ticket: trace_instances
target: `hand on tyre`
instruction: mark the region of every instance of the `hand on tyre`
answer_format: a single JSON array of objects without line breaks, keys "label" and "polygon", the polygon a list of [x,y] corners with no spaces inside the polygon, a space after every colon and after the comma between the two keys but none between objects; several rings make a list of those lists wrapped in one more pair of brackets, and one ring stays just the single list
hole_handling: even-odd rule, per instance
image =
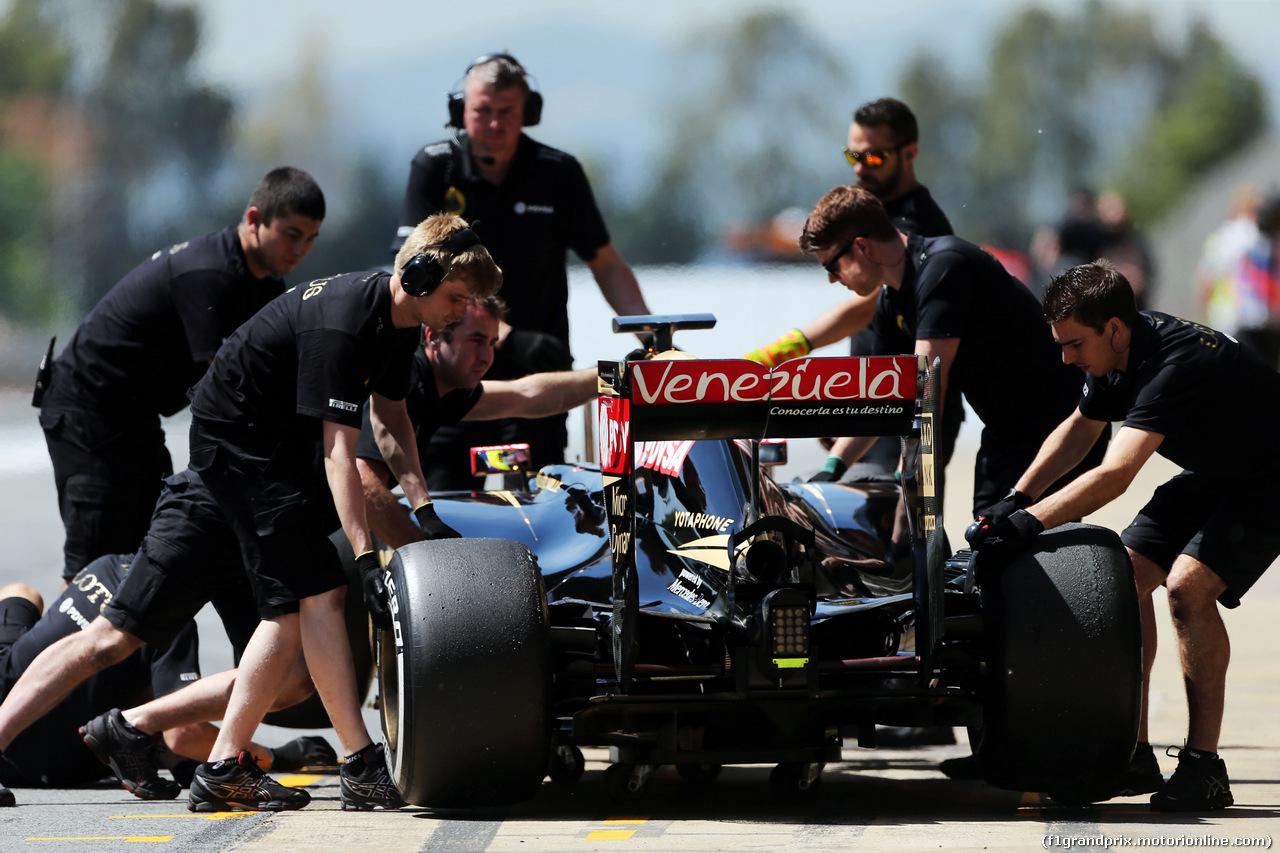
[{"label": "hand on tyre", "polygon": [[977,548],[977,568],[984,573],[999,571],[1006,567],[1020,554],[1029,548],[1040,533],[1045,529],[1039,519],[1025,510],[1017,510],[1002,521],[990,528]]},{"label": "hand on tyre", "polygon": [[271,749],[272,755],[271,771],[280,771],[299,770],[306,767],[325,766],[334,766],[338,764],[335,750],[324,737],[316,736],[300,736],[280,746]]},{"label": "hand on tyre", "polygon": [[432,502],[428,502],[414,510],[414,514],[425,538],[431,540],[453,538],[461,538],[461,534],[450,527],[438,517]]},{"label": "hand on tyre", "polygon": [[362,577],[363,597],[375,626],[381,629],[390,629],[392,625],[387,591],[383,577],[384,571],[378,560],[376,553],[371,550],[358,555],[355,559],[356,565]]},{"label": "hand on tyre", "polygon": [[1007,495],[984,511],[966,530],[965,537],[971,546],[976,547],[981,544],[992,529],[1018,510],[1024,510],[1031,506],[1034,501],[1030,496],[1012,487]]}]

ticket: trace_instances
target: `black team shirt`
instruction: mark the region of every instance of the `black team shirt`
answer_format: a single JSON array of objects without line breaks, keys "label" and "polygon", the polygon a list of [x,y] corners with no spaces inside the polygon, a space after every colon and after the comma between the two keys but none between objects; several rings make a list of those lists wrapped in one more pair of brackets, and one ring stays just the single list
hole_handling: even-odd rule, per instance
[{"label": "black team shirt", "polygon": [[1280,472],[1280,446],[1269,433],[1280,420],[1280,374],[1224,333],[1161,312],[1143,312],[1133,331],[1127,371],[1111,371],[1102,378],[1088,377],[1079,404],[1082,414],[1097,421],[1123,421],[1123,425],[1164,435],[1157,453],[1187,470],[1211,479],[1228,480],[1274,479]]},{"label": "black team shirt", "polygon": [[61,384],[78,404],[97,410],[134,412],[139,415],[172,415],[186,406],[188,389],[199,381],[224,340],[263,306],[284,291],[284,280],[276,275],[257,280],[250,274],[235,225],[220,231],[158,251],[120,280],[85,318],[55,362],[55,384]]},{"label": "black team shirt", "polygon": [[459,215],[477,224],[476,230],[503,273],[502,296],[509,306],[508,321],[513,327],[546,332],[569,344],[566,251],[571,249],[586,262],[611,240],[582,167],[574,157],[522,135],[508,173],[500,185],[488,182],[475,171],[465,132],[456,138],[425,146],[412,161],[397,235],[392,248],[396,251],[415,226],[430,215],[441,212]]},{"label": "black team shirt", "polygon": [[[418,347],[413,360],[410,385],[406,399],[408,414],[414,425],[418,453],[420,458],[424,455],[433,435],[439,428],[458,424],[479,401],[483,393],[483,385],[478,385],[470,389],[453,389],[441,397],[438,392],[432,367],[422,347]],[[356,454],[361,458],[384,462],[373,435],[368,408],[366,403]]]},{"label": "black team shirt", "polygon": [[237,442],[248,447],[270,447],[283,442],[321,441],[322,421],[360,428],[362,407],[372,391],[394,400],[404,399],[409,388],[411,356],[421,337],[420,326],[397,330],[392,324],[390,276],[380,271],[342,274],[296,286],[268,304],[225,343],[192,397],[192,417],[221,426],[215,430],[219,435],[234,434]]},{"label": "black team shirt", "polygon": [[976,245],[955,237],[923,238],[909,236],[901,289],[882,288],[873,321],[878,354],[913,353],[917,339],[960,338],[960,343],[949,374],[949,387],[956,385],[983,422],[990,437],[1018,437],[1034,430],[1045,436],[1074,410],[1080,392],[1082,371],[1062,362],[1060,350],[1043,318],[1041,307],[1028,289],[1010,275],[996,259]]}]

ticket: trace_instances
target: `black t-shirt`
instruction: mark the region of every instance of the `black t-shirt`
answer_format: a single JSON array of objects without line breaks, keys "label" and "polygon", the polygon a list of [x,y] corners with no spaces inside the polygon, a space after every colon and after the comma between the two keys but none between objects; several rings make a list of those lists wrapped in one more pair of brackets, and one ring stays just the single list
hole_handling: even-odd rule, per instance
[{"label": "black t-shirt", "polygon": [[1088,377],[1079,406],[1085,417],[1106,421],[1123,421],[1123,425],[1165,436],[1157,452],[1188,471],[1223,480],[1272,479],[1280,472],[1280,446],[1269,433],[1280,420],[1280,375],[1226,334],[1161,312],[1144,312],[1133,330],[1127,371],[1112,371],[1102,378]]},{"label": "black t-shirt", "polygon": [[56,361],[54,385],[60,385],[58,399],[100,410],[171,415],[186,406],[188,389],[199,380],[224,340],[264,305],[283,291],[285,282],[278,275],[256,280],[249,271],[235,225],[223,230],[158,251],[119,281],[84,319]]},{"label": "black t-shirt", "polygon": [[391,399],[403,399],[409,388],[411,356],[421,337],[420,326],[397,330],[392,324],[390,276],[380,271],[342,274],[296,286],[271,302],[235,333],[219,351],[204,379],[192,391],[192,415],[205,422],[228,425],[255,447],[320,440],[323,421],[360,428],[361,408],[372,390]]},{"label": "black t-shirt", "polygon": [[948,236],[954,234],[951,224],[941,209],[936,203],[925,186],[917,185],[913,190],[883,205],[894,227],[905,233],[927,237]]},{"label": "black t-shirt", "polygon": [[986,427],[985,442],[1006,436],[1019,437],[1033,430],[1046,435],[1075,408],[1083,376],[1077,368],[1064,364],[1039,305],[1026,287],[1009,275],[997,260],[977,246],[955,237],[924,238],[910,237],[901,289],[882,288],[873,319],[878,354],[911,354],[918,339],[960,338],[948,381],[958,387]]},{"label": "black t-shirt", "polygon": [[[151,687],[157,697],[173,692],[200,678],[196,625],[190,621],[163,653],[152,646],[143,646],[121,661],[77,686],[69,696],[16,737],[4,754],[28,783],[59,786],[84,784],[110,773],[84,745],[76,729],[92,718],[117,707],[128,708],[146,699],[145,691]],[[0,699],[40,653],[60,639],[89,626],[122,583],[132,556],[108,555],[97,559],[81,570],[30,630],[16,641],[0,667]]]},{"label": "black t-shirt", "polygon": [[583,170],[575,157],[522,135],[509,172],[500,184],[489,183],[475,171],[465,133],[456,138],[425,146],[413,160],[393,252],[398,249],[415,226],[430,215],[441,212],[457,214],[478,225],[476,231],[503,272],[502,296],[509,306],[508,321],[513,327],[547,332],[568,343],[566,250],[571,249],[586,262],[611,240]]},{"label": "black t-shirt", "polygon": [[[432,435],[441,427],[458,424],[478,402],[483,394],[483,386],[479,384],[472,389],[453,389],[440,398],[431,364],[423,349],[419,346],[413,360],[409,390],[405,399],[409,416],[414,425],[418,453],[420,458],[425,454]],[[357,447],[357,455],[361,458],[384,462],[373,436],[368,402],[364,407],[361,431]]]}]

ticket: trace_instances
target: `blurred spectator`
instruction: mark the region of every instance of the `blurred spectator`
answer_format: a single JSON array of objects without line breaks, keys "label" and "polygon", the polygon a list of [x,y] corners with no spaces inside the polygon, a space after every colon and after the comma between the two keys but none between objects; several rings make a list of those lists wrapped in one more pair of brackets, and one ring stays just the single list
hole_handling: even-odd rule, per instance
[{"label": "blurred spectator", "polygon": [[1129,282],[1133,290],[1140,311],[1150,309],[1155,286],[1155,273],[1153,261],[1145,240],[1130,218],[1126,200],[1118,191],[1108,190],[1099,194],[1096,205],[1097,217],[1103,233],[1103,240],[1097,256],[1108,259]]},{"label": "blurred spectator", "polygon": [[1038,268],[1040,279],[1046,282],[1067,269],[1082,263],[1092,262],[1099,257],[1106,238],[1105,232],[1098,220],[1093,190],[1083,187],[1076,187],[1069,195],[1067,212],[1057,228],[1042,227],[1032,239],[1031,255]]},{"label": "blurred spectator", "polygon": [[1233,192],[1229,218],[1206,239],[1200,260],[1194,273],[1194,279],[1199,297],[1203,305],[1208,326],[1237,337],[1241,329],[1241,300],[1236,284],[1236,277],[1245,254],[1258,243],[1261,235],[1257,225],[1259,193],[1252,185],[1242,185]]},{"label": "blurred spectator", "polygon": [[1243,344],[1253,350],[1268,364],[1274,367],[1280,364],[1280,191],[1273,191],[1257,210],[1257,227],[1260,235],[1251,247],[1246,251],[1234,277],[1234,288],[1238,302],[1236,335]]}]

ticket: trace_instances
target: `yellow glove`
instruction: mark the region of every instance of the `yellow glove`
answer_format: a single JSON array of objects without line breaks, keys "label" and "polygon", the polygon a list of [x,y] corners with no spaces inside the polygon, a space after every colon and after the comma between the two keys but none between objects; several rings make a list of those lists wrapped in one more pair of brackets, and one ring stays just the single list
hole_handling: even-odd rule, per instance
[{"label": "yellow glove", "polygon": [[792,359],[804,357],[810,353],[812,348],[807,338],[800,329],[793,329],[776,340],[757,349],[752,350],[745,354],[744,358],[757,362],[771,369],[782,363]]}]

